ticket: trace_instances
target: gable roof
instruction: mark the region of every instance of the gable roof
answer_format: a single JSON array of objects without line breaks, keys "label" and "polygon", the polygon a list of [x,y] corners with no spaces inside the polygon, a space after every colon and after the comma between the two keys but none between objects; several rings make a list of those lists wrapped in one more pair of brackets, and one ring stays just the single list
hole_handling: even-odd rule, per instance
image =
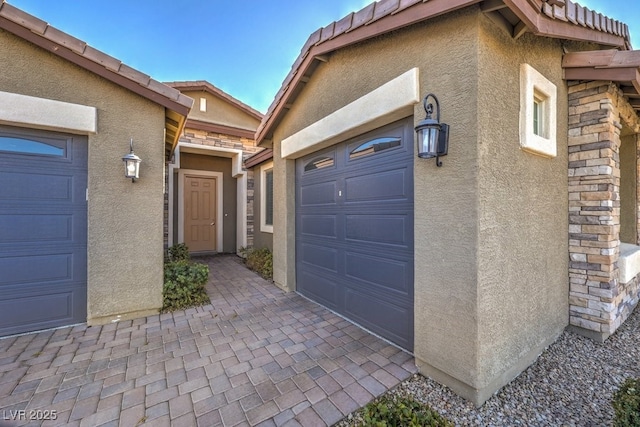
[{"label": "gable roof", "polygon": [[[182,92],[199,91],[209,93],[233,106],[250,117],[260,122],[263,118],[263,114],[206,81],[202,80],[196,81],[187,81],[165,82],[165,84]],[[253,140],[255,137],[255,127],[245,128],[206,121],[196,119],[188,116],[185,127],[203,131],[229,135]]]},{"label": "gable roof", "polygon": [[121,61],[90,46],[86,43],[9,4],[4,0],[0,0],[0,28],[67,60],[160,105],[165,107],[166,138],[165,143],[172,148],[177,142],[187,115],[193,104],[193,100],[177,90],[159,82],[147,75],[122,63]]},{"label": "gable roof", "polygon": [[289,72],[256,133],[256,140],[258,144],[265,139],[271,139],[273,130],[282,119],[320,62],[326,61],[326,55],[341,48],[469,6],[479,4],[483,12],[500,21],[502,26],[509,31],[515,39],[527,32],[549,37],[586,41],[622,49],[631,49],[629,29],[627,25],[599,14],[568,0],[380,0],[327,25],[311,34]]},{"label": "gable roof", "polygon": [[204,80],[199,80],[195,81],[183,81],[165,82],[165,84],[182,92],[189,91],[204,91],[224,100],[233,105],[250,116],[258,120],[262,120],[263,114],[246,104],[208,82]]}]

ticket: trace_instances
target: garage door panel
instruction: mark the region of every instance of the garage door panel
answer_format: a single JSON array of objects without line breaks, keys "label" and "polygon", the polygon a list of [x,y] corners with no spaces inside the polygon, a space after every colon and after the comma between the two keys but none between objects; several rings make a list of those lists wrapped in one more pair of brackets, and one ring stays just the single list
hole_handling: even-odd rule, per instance
[{"label": "garage door panel", "polygon": [[345,256],[346,276],[353,279],[365,282],[369,284],[381,287],[388,290],[396,291],[404,295],[409,295],[408,279],[410,275],[408,262],[389,259],[383,256],[374,256],[351,252],[346,252]]},{"label": "garage door panel", "polygon": [[52,254],[33,256],[16,256],[0,258],[0,270],[5,272],[0,279],[0,285],[11,284],[36,283],[66,280],[73,280],[72,268],[73,262],[73,254],[69,253],[63,254]]},{"label": "garage door panel", "polygon": [[324,182],[315,184],[307,185],[301,188],[301,193],[300,202],[302,207],[309,206],[327,205],[336,203],[336,195],[337,193],[335,180],[330,182]]},{"label": "garage door panel", "polygon": [[338,272],[338,250],[334,248],[329,248],[311,244],[302,244],[299,248],[299,257],[302,262],[311,266],[319,267],[331,272],[336,273]]},{"label": "garage door panel", "polygon": [[366,173],[345,179],[345,202],[375,201],[379,203],[388,200],[407,200],[410,196],[410,191],[407,184],[406,170],[394,170],[375,173]]},{"label": "garage door panel", "polygon": [[346,239],[352,241],[401,246],[408,248],[413,237],[407,234],[412,223],[406,215],[388,214],[390,215],[346,215],[345,230]]},{"label": "garage door panel", "polygon": [[304,295],[326,306],[331,309],[337,309],[338,293],[338,288],[337,283],[333,280],[324,276],[322,271],[311,267],[302,272],[299,277],[300,288],[299,291]]},{"label": "garage door panel", "polygon": [[337,219],[335,215],[302,215],[300,219],[300,233],[307,236],[314,236],[336,238],[337,236]]},{"label": "garage door panel", "polygon": [[38,202],[55,201],[72,201],[72,177],[53,174],[2,173],[0,173],[0,182],[7,183],[0,188],[0,200],[37,200]]},{"label": "garage door panel", "polygon": [[69,214],[65,215],[54,215],[44,214],[36,215],[22,214],[20,215],[0,215],[0,224],[6,225],[3,230],[3,242],[13,243],[32,242],[38,241],[43,242],[73,242],[73,215]]},{"label": "garage door panel", "polygon": [[410,340],[407,336],[407,330],[412,329],[413,323],[413,312],[411,308],[397,306],[386,301],[352,289],[348,289],[345,293],[345,312],[347,316],[355,320],[372,331],[387,338],[405,348],[407,348],[411,345]]},{"label": "garage door panel", "polygon": [[[0,300],[0,323],[3,327],[6,335],[24,332],[24,324],[29,324],[35,330],[44,329],[78,322],[78,312],[83,312],[86,318],[86,289],[82,286],[68,287],[62,289],[53,289],[41,291],[36,295],[13,295],[9,298]],[[28,310],[23,309],[28,306]]]}]

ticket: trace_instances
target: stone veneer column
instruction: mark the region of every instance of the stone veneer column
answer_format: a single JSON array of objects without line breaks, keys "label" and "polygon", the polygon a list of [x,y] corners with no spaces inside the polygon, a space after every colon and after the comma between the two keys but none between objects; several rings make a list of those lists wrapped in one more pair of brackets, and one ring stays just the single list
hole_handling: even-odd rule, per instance
[{"label": "stone veneer column", "polygon": [[617,313],[616,300],[620,292],[618,261],[619,256],[620,210],[619,190],[620,184],[620,166],[619,155],[621,126],[617,109],[617,86],[607,82],[569,83],[569,208],[570,294],[569,298],[570,324],[578,328],[579,332],[598,340],[605,340],[620,324],[621,320]]}]

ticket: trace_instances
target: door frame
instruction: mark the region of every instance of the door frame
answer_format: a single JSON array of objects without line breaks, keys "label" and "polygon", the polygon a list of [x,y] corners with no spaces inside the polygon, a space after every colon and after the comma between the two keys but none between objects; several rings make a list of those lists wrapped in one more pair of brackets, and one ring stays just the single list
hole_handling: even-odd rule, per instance
[{"label": "door frame", "polygon": [[203,178],[216,178],[216,240],[216,246],[213,251],[216,252],[222,252],[223,244],[223,174],[219,172],[185,169],[179,169],[178,174],[178,242],[184,242],[184,183],[186,175]]}]

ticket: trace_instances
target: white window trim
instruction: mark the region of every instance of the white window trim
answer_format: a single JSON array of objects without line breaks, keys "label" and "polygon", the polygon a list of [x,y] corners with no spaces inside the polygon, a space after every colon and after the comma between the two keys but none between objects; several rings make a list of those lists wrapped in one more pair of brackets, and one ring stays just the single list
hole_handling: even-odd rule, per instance
[{"label": "white window trim", "polygon": [[260,166],[260,232],[273,233],[273,224],[269,225],[266,224],[266,172],[273,171],[273,162],[269,162],[264,164]]},{"label": "white window trim", "polygon": [[[528,64],[521,64],[520,71],[520,145],[522,149],[533,154],[552,158],[557,156],[557,86]],[[543,135],[537,135],[534,131],[534,99],[539,99],[543,102],[541,110],[542,116],[538,118],[542,122]]]}]

